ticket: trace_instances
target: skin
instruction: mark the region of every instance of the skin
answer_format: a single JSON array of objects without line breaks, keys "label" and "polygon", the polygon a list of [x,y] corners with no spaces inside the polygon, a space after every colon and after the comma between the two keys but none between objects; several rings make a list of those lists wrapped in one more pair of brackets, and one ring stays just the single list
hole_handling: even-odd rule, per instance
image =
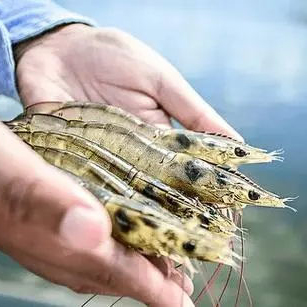
[{"label": "skin", "polygon": [[[146,258],[136,252],[126,248],[112,239],[110,221],[108,215],[95,198],[57,170],[47,164],[34,153],[5,127],[0,123],[0,142],[6,146],[0,146],[0,249],[36,274],[81,293],[94,293],[129,296],[154,307],[178,306],[194,306],[188,296],[192,293],[193,287],[190,280],[174,270],[170,264],[162,258]],[[99,29],[80,24],[73,24],[57,28],[52,31],[18,45],[15,48],[17,82],[20,95],[25,107],[43,100],[85,101],[106,102],[123,108],[151,123],[165,127],[170,125],[170,116],[174,117],[189,129],[214,131],[224,133],[241,140],[240,136],[195,92],[174,67],[147,46],[129,35],[118,30],[106,28]]]}]

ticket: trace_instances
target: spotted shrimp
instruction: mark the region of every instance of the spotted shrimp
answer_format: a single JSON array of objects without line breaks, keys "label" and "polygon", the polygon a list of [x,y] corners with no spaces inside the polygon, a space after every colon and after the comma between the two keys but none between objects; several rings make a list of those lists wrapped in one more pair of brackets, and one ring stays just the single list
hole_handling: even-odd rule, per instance
[{"label": "spotted shrimp", "polygon": [[46,102],[37,104],[27,108],[26,115],[30,116],[35,113],[43,113],[58,116],[68,120],[78,119],[87,122],[95,121],[106,124],[115,124],[123,127],[129,130],[142,134],[153,142],[175,152],[186,153],[214,164],[220,165],[224,165],[235,168],[243,164],[260,163],[276,161],[283,161],[281,154],[283,154],[283,150],[276,150],[268,153],[266,150],[254,147],[223,134],[208,132],[199,132],[183,129],[169,129],[163,130],[144,122],[137,117],[119,108],[113,106],[102,104],[75,102],[64,103],[58,102]]},{"label": "spotted shrimp", "polygon": [[[195,197],[204,202],[216,203],[222,205],[240,208],[250,205],[285,208],[288,198],[283,199],[276,195],[267,191],[239,172],[228,168],[222,168],[187,154],[174,152],[153,143],[145,137],[122,127],[111,124],[89,123],[77,120],[67,120],[51,115],[33,114],[31,118],[23,119],[25,126],[32,131],[39,130],[52,130],[81,136],[105,148],[111,152],[117,155],[138,169],[158,179],[162,182],[178,190],[188,196]],[[20,119],[8,125],[19,125]]]}]

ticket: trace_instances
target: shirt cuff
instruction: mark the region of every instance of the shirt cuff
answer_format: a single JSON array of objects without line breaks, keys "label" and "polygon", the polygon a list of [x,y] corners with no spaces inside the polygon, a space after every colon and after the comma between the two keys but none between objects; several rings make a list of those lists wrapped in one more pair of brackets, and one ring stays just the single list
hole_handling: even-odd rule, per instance
[{"label": "shirt cuff", "polygon": [[38,35],[59,25],[73,23],[81,23],[96,26],[95,22],[89,18],[83,16],[69,11],[50,1],[41,1],[33,0],[24,2],[28,4],[24,6],[20,5],[13,6],[13,11],[9,12],[9,16],[4,16],[4,23],[10,35],[10,39],[12,44],[18,43],[27,39]]},{"label": "shirt cuff", "polygon": [[19,98],[16,86],[15,77],[15,66],[9,34],[7,30],[0,20],[0,95],[4,95],[19,100]]},{"label": "shirt cuff", "polygon": [[91,19],[69,11],[61,7],[50,1],[39,1],[33,0],[31,1],[25,1],[26,5],[24,6],[19,3],[20,5],[13,6],[9,13],[5,14],[5,11],[1,11],[0,32],[0,94],[8,96],[18,100],[20,100],[16,86],[15,73],[15,65],[13,53],[13,45],[21,42],[41,34],[57,26],[72,23],[82,23],[94,26],[97,24]]}]

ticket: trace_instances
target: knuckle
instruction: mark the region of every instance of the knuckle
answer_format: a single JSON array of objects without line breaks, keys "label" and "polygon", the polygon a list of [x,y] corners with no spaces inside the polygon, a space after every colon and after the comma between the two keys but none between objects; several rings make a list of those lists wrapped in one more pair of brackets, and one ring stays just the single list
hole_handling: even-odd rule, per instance
[{"label": "knuckle", "polygon": [[107,274],[106,275],[106,286],[112,289],[115,287],[116,287],[117,282],[116,281],[116,277],[114,272],[112,271]]},{"label": "knuckle", "polygon": [[158,101],[163,100],[161,99],[164,94],[165,90],[165,85],[164,74],[162,71],[158,70],[156,72],[155,70],[155,75],[153,77],[153,84],[155,85],[155,89],[156,95]]},{"label": "knuckle", "polygon": [[98,273],[93,276],[93,280],[99,284],[106,286],[107,288],[111,288],[111,289],[115,287],[116,286],[116,282],[115,273],[111,271],[111,272]]}]

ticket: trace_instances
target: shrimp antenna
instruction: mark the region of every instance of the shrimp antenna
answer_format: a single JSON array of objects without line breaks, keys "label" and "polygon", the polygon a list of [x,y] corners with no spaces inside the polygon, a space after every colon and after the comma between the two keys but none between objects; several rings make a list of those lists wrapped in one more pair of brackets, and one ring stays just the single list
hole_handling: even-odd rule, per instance
[{"label": "shrimp antenna", "polygon": [[[213,307],[215,306],[220,307],[219,302],[218,303],[217,299],[214,294],[214,283],[218,277],[218,275],[212,280],[211,284],[208,289],[208,294],[211,301]],[[223,264],[221,264],[222,266],[223,268]]]},{"label": "shrimp antenna", "polygon": [[[285,202],[291,202],[299,198],[299,196],[295,196],[297,197],[291,197],[283,198],[282,201]],[[284,205],[284,208],[287,208],[293,211],[293,212],[297,212],[297,209],[294,208],[290,206],[286,205]]]},{"label": "shrimp antenna", "polygon": [[282,149],[277,149],[279,150],[275,150],[269,153],[268,154],[272,160],[273,161],[278,161],[282,162],[284,161],[284,157],[280,156],[284,154],[284,150]]},{"label": "shrimp antenna", "polygon": [[244,277],[244,275],[242,279],[243,281],[244,287],[246,291],[248,298],[249,302],[249,306],[252,307],[253,307],[253,304],[251,294],[248,287],[247,283]]},{"label": "shrimp antenna", "polygon": [[[231,276],[233,271],[233,267],[230,267],[227,275],[227,278],[221,293],[218,299],[218,303],[217,303],[216,307],[218,307],[218,304],[220,304],[223,297],[225,293],[227,288],[230,281]],[[231,244],[231,249],[232,247],[233,252],[235,252],[234,247],[234,246],[233,242],[229,243]]]},{"label": "shrimp antenna", "polygon": [[[85,302],[80,306],[83,307],[84,307],[97,296],[99,295],[97,294],[92,295],[86,302]],[[122,298],[123,300],[123,295],[121,298],[120,296],[117,300],[116,298],[116,301],[112,303],[109,307],[114,307],[116,303],[117,304]]]},{"label": "shrimp antenna", "polygon": [[183,275],[182,282],[182,286],[181,284],[182,288],[182,293],[181,298],[182,296],[181,300],[183,303],[184,296],[184,292],[183,288],[184,290],[185,278],[184,274],[185,268],[184,262],[181,267],[182,277]]},{"label": "shrimp antenna", "polygon": [[81,307],[85,307],[88,303],[94,299],[98,294],[95,294],[93,295],[85,302],[81,305]]},{"label": "shrimp antenna", "polygon": [[226,281],[221,293],[218,299],[218,301],[216,307],[218,307],[220,304],[225,293],[229,283],[233,270],[233,266],[232,268],[231,266],[228,272]]},{"label": "shrimp antenna", "polygon": [[[235,307],[237,307],[239,303],[240,294],[242,286],[242,283],[244,271],[244,264],[243,260],[244,256],[244,244],[243,235],[241,232],[241,255],[242,259],[240,267],[240,275],[238,287],[235,303]],[[242,212],[238,217],[238,221],[239,227],[243,228],[243,223],[242,221],[243,217]]]},{"label": "shrimp antenna", "polygon": [[117,304],[122,298],[123,300],[123,296],[120,297],[115,301],[111,304],[113,305],[110,305],[110,307],[114,307],[116,303]]},{"label": "shrimp antenna", "polygon": [[198,295],[194,301],[194,304],[198,305],[203,296],[204,295],[209,291],[212,286],[212,285],[218,276],[218,275],[221,270],[223,266],[223,264],[219,263],[210,278],[207,282],[205,286]]},{"label": "shrimp antenna", "polygon": [[[208,295],[208,299],[209,298],[211,302],[211,306],[214,307],[216,299],[212,296],[212,290],[214,289],[210,289],[215,279],[212,279],[212,281],[211,285],[208,285],[210,283],[209,279],[212,278],[212,274],[211,277],[205,282],[207,283],[205,284],[209,286],[208,287],[208,292],[207,290]],[[209,272],[208,268],[206,264],[203,264],[202,268],[203,268],[202,272],[203,272],[202,276],[205,277],[205,273],[209,273]],[[198,307],[201,302],[201,298],[200,296],[199,300],[196,305]],[[204,293],[203,292],[202,297],[206,294]]]}]

